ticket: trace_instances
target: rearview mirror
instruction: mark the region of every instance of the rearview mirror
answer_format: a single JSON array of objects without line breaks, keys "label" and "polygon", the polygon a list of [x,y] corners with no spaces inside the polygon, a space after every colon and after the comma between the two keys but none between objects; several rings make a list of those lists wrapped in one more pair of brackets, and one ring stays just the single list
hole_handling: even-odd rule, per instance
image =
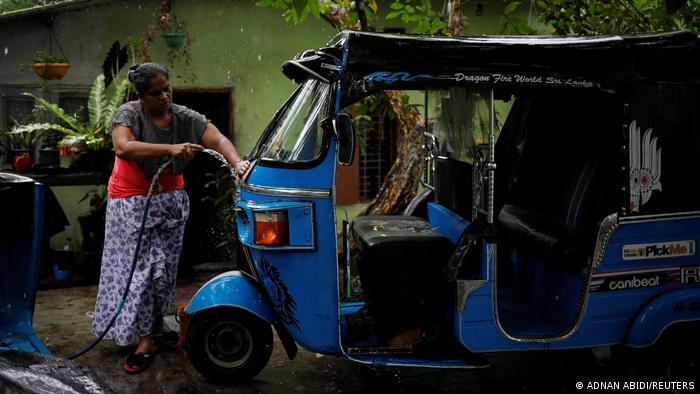
[{"label": "rearview mirror", "polygon": [[345,166],[348,166],[352,164],[354,156],[354,132],[353,121],[350,115],[346,113],[338,113],[333,121],[333,127],[338,140],[338,163]]}]

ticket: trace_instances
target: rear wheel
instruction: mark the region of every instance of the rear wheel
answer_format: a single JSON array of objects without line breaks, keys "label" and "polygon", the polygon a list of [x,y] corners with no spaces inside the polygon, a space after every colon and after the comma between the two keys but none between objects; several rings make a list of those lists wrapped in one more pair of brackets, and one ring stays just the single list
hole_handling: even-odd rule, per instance
[{"label": "rear wheel", "polygon": [[675,349],[669,356],[666,371],[666,378],[670,382],[694,382],[693,389],[689,389],[685,390],[682,388],[672,391],[681,393],[686,392],[691,392],[696,393],[700,391],[700,387],[695,387],[698,377],[700,377],[700,346],[696,345],[693,345]]},{"label": "rear wheel", "polygon": [[700,346],[698,342],[700,338],[700,322],[686,322],[684,323],[676,323],[665,329],[661,336],[652,346],[645,348],[634,348],[618,347],[613,349],[613,362],[617,368],[616,373],[625,375],[631,372],[633,376],[648,378],[656,378],[669,382],[694,382],[691,390],[689,385],[671,388],[668,392],[677,393],[696,393],[700,391],[696,381],[700,375]]},{"label": "rear wheel", "polygon": [[190,360],[197,371],[208,381],[222,383],[233,383],[246,381],[257,375],[265,366],[271,355],[273,344],[273,337],[270,325],[247,311],[230,308],[218,308],[197,313],[193,318],[189,327],[185,349]]}]

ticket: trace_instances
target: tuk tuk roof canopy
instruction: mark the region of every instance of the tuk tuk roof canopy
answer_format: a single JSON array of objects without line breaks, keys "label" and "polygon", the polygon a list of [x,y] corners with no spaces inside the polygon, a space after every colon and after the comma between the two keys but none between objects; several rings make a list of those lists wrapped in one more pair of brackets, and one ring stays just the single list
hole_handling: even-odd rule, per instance
[{"label": "tuk tuk roof canopy", "polygon": [[641,79],[677,81],[695,80],[700,74],[700,41],[695,34],[684,31],[618,36],[509,36],[443,37],[345,31],[334,49],[346,48],[345,72],[374,72],[378,71],[419,73],[486,72],[549,74],[598,79],[603,82],[624,79]]}]

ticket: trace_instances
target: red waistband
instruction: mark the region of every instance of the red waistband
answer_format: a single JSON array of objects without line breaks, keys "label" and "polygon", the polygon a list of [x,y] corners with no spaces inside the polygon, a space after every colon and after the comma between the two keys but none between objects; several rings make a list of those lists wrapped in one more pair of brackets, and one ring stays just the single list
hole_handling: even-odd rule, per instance
[{"label": "red waistband", "polygon": [[[111,198],[121,198],[135,196],[147,196],[152,180],[144,178],[144,174],[137,162],[125,160],[116,157],[114,167],[108,183],[108,196]],[[161,192],[169,192],[182,189],[184,188],[184,179],[182,174],[174,175],[169,170],[159,177],[159,182],[162,187]]]}]

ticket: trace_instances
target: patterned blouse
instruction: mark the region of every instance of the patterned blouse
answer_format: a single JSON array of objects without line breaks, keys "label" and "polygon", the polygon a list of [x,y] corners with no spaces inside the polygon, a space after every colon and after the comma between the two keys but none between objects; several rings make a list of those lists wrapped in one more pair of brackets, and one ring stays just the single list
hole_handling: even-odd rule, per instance
[{"label": "patterned blouse", "polygon": [[[186,143],[200,143],[201,137],[210,121],[203,115],[184,106],[172,104],[172,119],[170,125],[167,129],[160,128],[147,114],[140,101],[129,101],[121,106],[116,112],[111,129],[120,124],[131,129],[136,140],[149,143],[175,144]],[[167,161],[169,157],[162,157],[153,159],[143,160],[139,162],[145,178],[149,179],[153,177],[160,166]],[[189,159],[175,158],[172,165],[172,173],[181,174]]]}]

